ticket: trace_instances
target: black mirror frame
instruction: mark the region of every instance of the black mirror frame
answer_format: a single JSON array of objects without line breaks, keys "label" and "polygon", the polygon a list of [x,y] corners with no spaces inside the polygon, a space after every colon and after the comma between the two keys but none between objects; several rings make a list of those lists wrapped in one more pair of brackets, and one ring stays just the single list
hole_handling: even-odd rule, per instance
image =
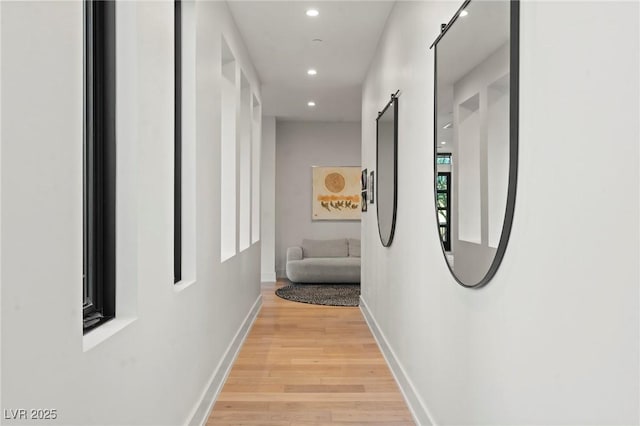
[{"label": "black mirror frame", "polygon": [[457,19],[461,11],[467,7],[471,0],[466,0],[448,23],[441,26],[441,32],[431,46],[434,50],[434,119],[433,152],[434,158],[433,162],[434,170],[433,184],[434,196],[434,208],[436,215],[436,229],[445,262],[455,281],[460,285],[466,288],[478,289],[484,287],[495,275],[503,259],[511,232],[515,207],[517,187],[519,118],[519,76],[520,12],[520,0],[508,0],[510,4],[510,92],[509,121],[510,125],[509,132],[510,136],[509,147],[509,175],[507,195],[507,203],[501,236],[495,256],[487,272],[481,280],[475,284],[464,283],[458,279],[447,259],[437,219],[437,204],[436,200],[437,188],[436,178],[437,174],[437,78],[437,44],[446,32]]},{"label": "black mirror frame", "polygon": [[[390,247],[394,238],[397,210],[397,189],[398,171],[397,173],[398,165],[398,98],[399,90],[397,92],[391,95],[391,99],[379,113],[376,119],[376,170],[379,170],[379,120],[392,103],[394,104],[394,131],[393,140],[394,148],[393,150],[394,154],[393,165],[394,169],[393,174],[393,189],[394,193],[393,198],[393,209],[391,229],[387,241],[383,237],[380,227],[379,213],[380,199],[379,194],[375,194],[377,199],[376,209],[378,229],[381,243],[385,247]],[[380,186],[376,184],[374,189],[378,191]],[[375,174],[379,177],[379,172]]]}]

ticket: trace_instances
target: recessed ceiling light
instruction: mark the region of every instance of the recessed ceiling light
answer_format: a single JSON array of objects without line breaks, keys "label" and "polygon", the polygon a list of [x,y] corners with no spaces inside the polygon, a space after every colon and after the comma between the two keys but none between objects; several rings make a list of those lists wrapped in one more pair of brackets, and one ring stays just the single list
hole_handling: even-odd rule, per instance
[{"label": "recessed ceiling light", "polygon": [[468,12],[466,10],[462,10],[459,15],[460,17],[464,17],[468,15]]},{"label": "recessed ceiling light", "polygon": [[307,74],[311,76],[313,76],[317,74],[317,70],[313,69],[308,69]]},{"label": "recessed ceiling light", "polygon": [[316,105],[317,104],[313,101],[310,101],[306,104],[310,107],[315,107]]},{"label": "recessed ceiling light", "polygon": [[323,40],[319,38],[316,38],[312,39],[312,42],[323,42]]},{"label": "recessed ceiling light", "polygon": [[319,15],[319,11],[315,9],[309,9],[306,11],[306,15],[310,17],[315,17]]},{"label": "recessed ceiling light", "polygon": [[446,145],[447,142],[445,141],[441,141],[441,145]]}]

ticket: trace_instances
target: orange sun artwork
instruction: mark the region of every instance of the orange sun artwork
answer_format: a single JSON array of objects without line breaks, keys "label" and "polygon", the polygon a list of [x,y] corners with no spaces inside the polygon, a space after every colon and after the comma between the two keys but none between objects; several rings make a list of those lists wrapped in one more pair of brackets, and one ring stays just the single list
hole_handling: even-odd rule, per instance
[{"label": "orange sun artwork", "polygon": [[330,191],[334,193],[339,193],[344,189],[345,185],[345,179],[343,175],[336,172],[328,174],[325,178],[325,187]]},{"label": "orange sun artwork", "polygon": [[312,167],[313,178],[312,197],[312,220],[359,220],[361,217],[360,175],[361,175],[360,167]]}]

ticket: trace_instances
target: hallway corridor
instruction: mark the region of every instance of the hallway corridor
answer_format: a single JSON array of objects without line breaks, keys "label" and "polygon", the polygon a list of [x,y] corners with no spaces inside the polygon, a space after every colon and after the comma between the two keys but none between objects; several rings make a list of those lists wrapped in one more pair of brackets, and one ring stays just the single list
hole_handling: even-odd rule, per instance
[{"label": "hallway corridor", "polygon": [[246,340],[208,420],[207,425],[268,425],[272,426],[333,424],[338,425],[413,425],[410,413],[383,357],[358,308],[318,306],[286,301],[274,295],[275,289],[285,283],[262,284],[263,307]]}]

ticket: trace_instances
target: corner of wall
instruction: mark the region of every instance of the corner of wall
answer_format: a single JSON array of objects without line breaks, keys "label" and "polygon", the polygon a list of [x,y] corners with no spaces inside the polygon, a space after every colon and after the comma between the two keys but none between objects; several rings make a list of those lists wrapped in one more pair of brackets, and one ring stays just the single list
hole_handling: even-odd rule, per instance
[{"label": "corner of wall", "polygon": [[259,295],[226,350],[222,358],[213,373],[204,392],[195,407],[192,413],[189,417],[188,425],[198,426],[205,425],[217,398],[231,370],[233,364],[239,353],[242,346],[248,335],[250,330],[258,315],[262,304],[262,296]]},{"label": "corner of wall", "polygon": [[375,338],[376,342],[386,361],[411,413],[413,418],[417,425],[426,426],[430,426],[436,424],[433,418],[425,404],[420,397],[412,382],[379,326],[362,295],[360,298],[360,309],[370,330]]}]

